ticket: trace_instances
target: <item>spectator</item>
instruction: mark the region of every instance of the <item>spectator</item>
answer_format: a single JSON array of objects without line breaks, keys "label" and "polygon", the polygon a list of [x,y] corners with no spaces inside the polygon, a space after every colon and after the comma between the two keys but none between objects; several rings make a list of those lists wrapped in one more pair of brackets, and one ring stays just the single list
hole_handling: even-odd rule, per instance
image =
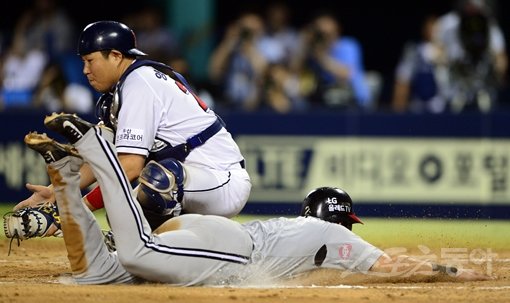
[{"label": "spectator", "polygon": [[22,16],[27,20],[26,37],[27,42],[26,47],[30,49],[39,49],[45,51],[50,60],[58,60],[64,54],[75,51],[75,42],[76,40],[74,36],[75,30],[74,25],[66,12],[58,6],[58,0],[33,0],[33,6]]},{"label": "spectator", "polygon": [[304,97],[301,93],[299,79],[296,74],[290,70],[290,62],[299,46],[299,39],[297,31],[290,23],[290,9],[284,1],[276,1],[268,4],[265,13],[265,17],[266,31],[261,41],[264,56],[269,63],[264,78],[262,101],[261,107],[279,113],[287,113],[293,111],[301,111],[307,108],[307,103]]},{"label": "spectator", "polygon": [[28,27],[30,20],[28,16],[24,15],[19,20],[15,28],[14,33],[13,42],[5,54],[2,58],[1,67],[1,97],[0,104],[2,109],[13,108],[27,108],[31,106],[33,93],[42,74],[44,68],[48,60],[47,55],[40,49],[34,47],[30,47],[27,38]]},{"label": "spectator", "polygon": [[322,105],[345,108],[352,107],[369,108],[371,100],[370,90],[366,81],[361,47],[357,40],[352,37],[342,36],[341,26],[333,15],[326,13],[321,13],[302,31],[299,52],[293,59],[292,68],[302,76],[302,80],[308,87],[303,87],[310,99]]},{"label": "spectator", "polygon": [[278,63],[288,65],[291,59],[299,46],[299,38],[297,30],[291,25],[290,21],[291,13],[285,1],[276,1],[268,4],[268,6],[265,11],[265,17],[266,31],[262,38],[262,42],[265,56],[270,63]]},{"label": "spectator", "polygon": [[60,112],[58,111],[70,112],[82,114],[89,114],[93,112],[94,104],[94,98],[92,93],[89,88],[81,84],[72,82],[70,83],[66,78],[63,70],[59,64],[51,64],[46,67],[43,73],[37,89],[34,96],[34,107],[38,108],[42,108],[47,112]]},{"label": "spectator", "polygon": [[299,79],[287,66],[282,63],[276,63],[268,66],[264,79],[264,83],[262,101],[262,107],[278,113],[283,114],[291,112],[302,111],[308,108],[307,102],[301,92]]},{"label": "spectator", "polygon": [[81,63],[75,52],[74,26],[66,11],[60,8],[57,0],[33,0],[32,5],[21,16],[16,27],[12,45],[3,60],[2,69],[2,102],[4,107],[29,107],[33,105],[32,98],[39,81],[47,64],[60,64],[67,82],[84,84],[86,80],[79,70],[73,67]]},{"label": "spectator", "polygon": [[483,0],[463,0],[458,2],[455,9],[439,18],[437,31],[435,35],[435,39],[442,50],[450,75],[449,90],[445,92],[450,103],[451,111],[455,113],[474,109],[483,112],[487,112],[493,109],[496,103],[496,96],[508,67],[508,59],[506,53],[506,43],[502,32],[491,12],[489,5]]},{"label": "spectator", "polygon": [[422,24],[422,39],[418,42],[411,42],[406,44],[399,62],[396,69],[395,81],[393,94],[392,107],[395,112],[403,112],[408,111],[416,113],[422,113],[426,112],[435,113],[439,113],[444,111],[446,106],[446,100],[440,93],[441,91],[439,87],[444,81],[441,81],[441,76],[445,71],[440,61],[440,51],[434,42],[432,37],[437,18],[436,16],[427,16]]},{"label": "spectator", "polygon": [[146,5],[138,12],[128,17],[127,18],[126,22],[137,34],[137,42],[141,49],[149,54],[150,59],[168,64],[173,58],[180,56],[180,47],[176,35],[166,26],[162,10],[158,7],[153,5]]},{"label": "spectator", "polygon": [[257,13],[249,12],[241,15],[237,20],[230,24],[222,40],[213,52],[211,56],[209,68],[209,76],[222,93],[220,97],[226,98],[227,107],[248,111],[252,111],[258,108],[260,103],[262,86],[265,73],[268,65],[268,61],[264,56],[261,38],[264,33],[264,23],[262,18]]}]

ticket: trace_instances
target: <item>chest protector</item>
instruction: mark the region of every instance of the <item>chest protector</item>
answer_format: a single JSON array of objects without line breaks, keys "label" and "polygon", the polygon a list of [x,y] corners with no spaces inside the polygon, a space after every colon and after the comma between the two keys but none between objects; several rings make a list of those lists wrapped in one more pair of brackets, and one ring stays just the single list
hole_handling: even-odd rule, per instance
[{"label": "chest protector", "polygon": [[131,64],[122,75],[117,83],[113,92],[109,92],[102,95],[98,100],[95,107],[95,114],[105,125],[115,130],[116,130],[118,113],[121,107],[122,103],[120,96],[122,87],[125,80],[130,73],[141,66],[151,66],[159,70],[172,74],[192,93],[193,91],[191,87],[183,76],[177,72],[173,70],[173,68],[163,63],[150,60],[137,60]]}]

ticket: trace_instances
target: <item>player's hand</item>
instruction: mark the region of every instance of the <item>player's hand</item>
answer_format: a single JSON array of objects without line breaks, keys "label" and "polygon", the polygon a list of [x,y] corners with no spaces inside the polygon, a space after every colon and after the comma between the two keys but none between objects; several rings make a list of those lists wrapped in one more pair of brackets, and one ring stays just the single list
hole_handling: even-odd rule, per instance
[{"label": "player's hand", "polygon": [[481,273],[471,269],[465,269],[459,268],[455,278],[457,278],[464,281],[481,281],[490,280],[494,279],[494,278],[484,273]]},{"label": "player's hand", "polygon": [[54,196],[53,187],[51,186],[34,185],[27,182],[26,188],[34,193],[30,197],[18,203],[13,209],[15,211],[25,207],[34,207],[43,203],[47,202],[54,203],[55,199]]}]

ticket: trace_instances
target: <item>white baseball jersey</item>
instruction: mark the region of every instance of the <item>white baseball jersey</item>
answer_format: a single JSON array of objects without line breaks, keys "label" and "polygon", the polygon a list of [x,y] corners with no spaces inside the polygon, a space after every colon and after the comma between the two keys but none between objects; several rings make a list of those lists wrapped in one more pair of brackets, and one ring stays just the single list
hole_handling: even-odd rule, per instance
[{"label": "white baseball jersey", "polygon": [[[313,218],[299,217],[295,219],[278,218],[264,221],[255,221],[244,224],[219,216],[189,214],[176,217],[167,221],[153,233],[145,217],[117,157],[114,146],[105,139],[105,129],[95,128],[89,131],[75,145],[83,159],[67,157],[49,165],[49,171],[55,191],[55,195],[61,216],[61,223],[73,276],[78,283],[100,284],[133,282],[138,279],[185,286],[194,285],[227,285],[248,283],[262,279],[266,282],[323,267],[339,269],[339,275],[348,268],[356,272],[366,272],[383,253],[342,226]],[[90,210],[82,203],[79,189],[79,166],[83,160],[89,164],[102,188],[110,224],[115,236],[117,253],[108,252],[99,226]]]},{"label": "white baseball jersey", "polygon": [[[158,150],[167,145],[175,146],[186,142],[187,139],[201,132],[215,122],[217,118],[216,114],[197,99],[179,82],[151,66],[142,66],[132,71],[125,79],[119,94],[121,104],[116,127],[115,144],[118,152],[148,156],[149,152]],[[200,146],[192,150],[183,163],[187,176],[184,188],[183,208],[188,212],[204,214],[212,214],[230,217],[239,213],[248,199],[251,188],[251,183],[248,175],[241,165],[243,157],[235,141],[226,129],[221,130]]]},{"label": "white baseball jersey", "polygon": [[[122,104],[119,112],[115,144],[119,153],[129,153],[147,156],[150,151],[159,148],[163,141],[175,146],[185,142],[190,137],[205,129],[216,121],[217,117],[211,109],[204,110],[196,99],[183,85],[150,66],[143,66],[134,70],[126,79],[122,88],[121,100]],[[211,138],[202,146],[193,150],[186,159],[185,163],[203,166],[220,170],[225,170],[238,165],[243,158],[237,145],[228,131],[224,128]]]}]

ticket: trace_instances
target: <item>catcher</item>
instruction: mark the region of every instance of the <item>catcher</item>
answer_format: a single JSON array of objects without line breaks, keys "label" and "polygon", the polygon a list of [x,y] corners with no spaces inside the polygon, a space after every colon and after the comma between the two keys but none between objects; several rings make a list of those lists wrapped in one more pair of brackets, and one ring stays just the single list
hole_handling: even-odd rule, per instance
[{"label": "catcher", "polygon": [[[157,183],[143,188],[147,198],[142,205],[145,216],[153,229],[173,216],[177,216],[182,212],[218,215],[228,217],[236,216],[247,202],[251,188],[251,181],[245,166],[244,158],[221,118],[196,95],[185,78],[165,64],[145,59],[146,54],[137,48],[135,33],[124,24],[114,21],[99,21],[87,25],[80,35],[77,52],[84,64],[83,71],[93,88],[103,94],[96,104],[97,113],[103,125],[114,130],[116,149],[123,167],[131,182],[135,182],[146,165],[150,160],[172,162],[167,168],[171,171],[174,189],[169,193],[173,199],[149,199],[158,196]],[[53,235],[58,229],[58,222],[52,220],[58,210],[47,203],[54,202],[53,186],[27,184],[27,188],[34,193],[14,207],[14,211],[24,209],[23,215],[38,218],[47,217],[49,226],[43,226],[35,232],[27,235],[31,237]],[[101,188],[97,186],[83,197],[83,201],[90,210],[102,209],[104,204]],[[95,184],[95,178],[88,166],[84,165],[81,170],[80,188],[84,190]],[[46,208],[39,208],[42,202]]]},{"label": "catcher", "polygon": [[[30,133],[25,138],[25,144],[45,157],[49,175],[55,191],[56,202],[60,211],[63,235],[73,276],[78,284],[134,283],[141,281],[151,281],[180,286],[209,285],[237,285],[258,281],[269,282],[322,268],[334,269],[340,275],[346,271],[368,274],[373,273],[401,276],[424,275],[449,275],[461,281],[483,280],[491,278],[472,270],[436,264],[429,261],[417,260],[404,256],[391,257],[350,231],[351,224],[361,222],[352,211],[352,204],[343,191],[333,188],[321,188],[311,192],[305,200],[303,210],[304,215],[293,219],[278,218],[262,221],[257,220],[242,224],[224,217],[212,215],[185,214],[170,219],[153,231],[144,215],[139,201],[146,199],[143,190],[134,191],[120,163],[113,144],[111,131],[91,124],[74,115],[55,114],[44,119],[46,127],[63,135],[72,145],[59,143],[49,138],[44,134]],[[85,163],[89,165],[103,190],[105,206],[116,241],[117,251],[111,253],[103,242],[103,236],[93,214],[81,201],[79,171]],[[157,175],[159,182],[159,198],[166,199],[171,187],[167,186],[171,174],[167,167],[172,163],[163,161],[158,164],[149,163],[140,176],[140,186],[148,186],[147,179]],[[343,226],[326,220],[341,222]]]}]

